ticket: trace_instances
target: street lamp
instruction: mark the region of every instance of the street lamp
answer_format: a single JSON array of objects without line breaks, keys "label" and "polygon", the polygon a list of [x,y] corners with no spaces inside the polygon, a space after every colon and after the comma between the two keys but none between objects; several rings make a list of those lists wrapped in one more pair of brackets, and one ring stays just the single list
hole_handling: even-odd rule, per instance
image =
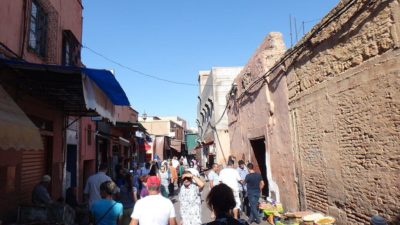
[{"label": "street lamp", "polygon": [[142,115],[143,120],[145,121],[147,119],[147,115],[145,111]]}]

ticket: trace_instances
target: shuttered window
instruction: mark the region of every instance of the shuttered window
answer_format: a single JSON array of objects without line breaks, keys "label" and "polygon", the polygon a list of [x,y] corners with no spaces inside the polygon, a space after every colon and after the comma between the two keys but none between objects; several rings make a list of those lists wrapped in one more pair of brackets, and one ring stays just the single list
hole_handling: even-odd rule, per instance
[{"label": "shuttered window", "polygon": [[38,3],[36,0],[32,0],[31,13],[30,18],[29,41],[29,49],[30,49],[37,54],[42,57],[46,57],[46,50],[47,28],[47,15],[44,10]]}]

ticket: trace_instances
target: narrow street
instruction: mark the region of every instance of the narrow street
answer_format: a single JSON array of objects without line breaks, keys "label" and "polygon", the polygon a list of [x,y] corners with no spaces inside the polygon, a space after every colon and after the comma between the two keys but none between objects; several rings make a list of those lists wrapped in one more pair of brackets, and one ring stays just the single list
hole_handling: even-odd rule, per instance
[{"label": "narrow street", "polygon": [[[129,225],[129,211],[134,205],[132,186],[143,192],[141,196],[145,198],[147,181],[150,176],[158,175],[164,186],[184,175],[185,170],[212,171],[210,180],[227,184],[236,191],[236,183],[248,186],[250,202],[258,203],[268,219],[260,224],[289,224],[293,221],[303,223],[346,225],[387,225],[400,224],[400,0],[378,0],[228,1],[180,1],[0,0],[0,225],[26,225],[41,224],[88,225],[87,214],[94,213],[97,225],[116,225],[117,217],[123,215],[123,225]],[[104,194],[117,193],[110,187],[116,185],[123,191],[106,199],[122,201],[113,214],[103,213],[93,204],[104,202]],[[210,189],[207,181],[202,194],[202,223],[210,222],[212,214],[205,201]],[[233,201],[221,200],[228,191],[221,185],[214,208],[232,208]],[[190,210],[194,200],[199,200],[194,189],[184,189],[183,206]],[[178,221],[181,225],[179,196],[176,188],[176,195],[172,197]],[[154,203],[136,208],[149,214],[146,218],[153,219]],[[171,202],[158,198],[163,202],[172,210]],[[199,214],[187,212],[199,222]],[[152,176],[150,184],[159,183]],[[249,219],[242,213],[242,219]]]}]

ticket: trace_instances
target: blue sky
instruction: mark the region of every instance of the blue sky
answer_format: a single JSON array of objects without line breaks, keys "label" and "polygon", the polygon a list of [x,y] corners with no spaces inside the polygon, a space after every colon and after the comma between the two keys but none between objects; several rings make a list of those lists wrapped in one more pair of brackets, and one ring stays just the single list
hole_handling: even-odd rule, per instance
[{"label": "blue sky", "polygon": [[[306,21],[305,26],[306,31],[335,6],[339,0],[118,0],[114,1],[106,0],[84,0],[83,23],[83,44],[97,52],[129,68],[165,79],[187,83],[197,83],[198,70],[207,70],[214,66],[243,66],[261,43],[266,35],[272,31],[278,31],[283,33],[287,47],[290,47],[289,14],[296,18],[298,26],[299,40],[303,33],[301,27],[302,21]],[[124,89],[133,107],[141,114],[145,111],[149,115],[177,115],[187,120],[192,127],[195,123],[198,87],[172,84],[149,78],[115,64],[83,48],[82,59],[86,66],[93,68],[114,69],[117,78]]]}]

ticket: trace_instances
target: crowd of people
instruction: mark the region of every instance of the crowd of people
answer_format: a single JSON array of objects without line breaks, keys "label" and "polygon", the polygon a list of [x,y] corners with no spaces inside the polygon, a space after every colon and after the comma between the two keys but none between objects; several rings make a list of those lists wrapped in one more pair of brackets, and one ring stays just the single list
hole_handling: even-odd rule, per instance
[{"label": "crowd of people", "polygon": [[[97,173],[88,178],[84,191],[84,198],[89,206],[85,208],[82,204],[78,204],[76,198],[76,190],[69,188],[67,192],[66,203],[76,209],[76,213],[91,215],[87,221],[83,220],[79,224],[106,225],[177,225],[177,215],[171,198],[178,193],[180,225],[202,225],[202,205],[201,192],[206,187],[204,180],[208,180],[209,190],[206,200],[207,205],[211,211],[210,218],[214,221],[204,224],[209,225],[244,225],[254,223],[259,224],[261,220],[258,205],[265,184],[261,174],[254,170],[254,165],[250,162],[246,163],[241,159],[235,166],[235,158],[230,157],[223,169],[221,165],[213,164],[209,172],[202,178],[196,166],[196,161],[174,158],[160,162],[146,163],[142,168],[134,164],[132,170],[126,170],[122,168],[118,168],[116,179],[112,180],[107,174],[108,168],[106,164],[101,164]],[[46,174],[34,189],[32,195],[32,201],[36,204],[52,204],[53,202],[47,190],[51,177]],[[248,220],[240,219],[241,212],[248,214]],[[373,217],[377,221],[382,221],[381,217]],[[385,224],[383,223],[374,223],[371,219],[371,224]]]}]

